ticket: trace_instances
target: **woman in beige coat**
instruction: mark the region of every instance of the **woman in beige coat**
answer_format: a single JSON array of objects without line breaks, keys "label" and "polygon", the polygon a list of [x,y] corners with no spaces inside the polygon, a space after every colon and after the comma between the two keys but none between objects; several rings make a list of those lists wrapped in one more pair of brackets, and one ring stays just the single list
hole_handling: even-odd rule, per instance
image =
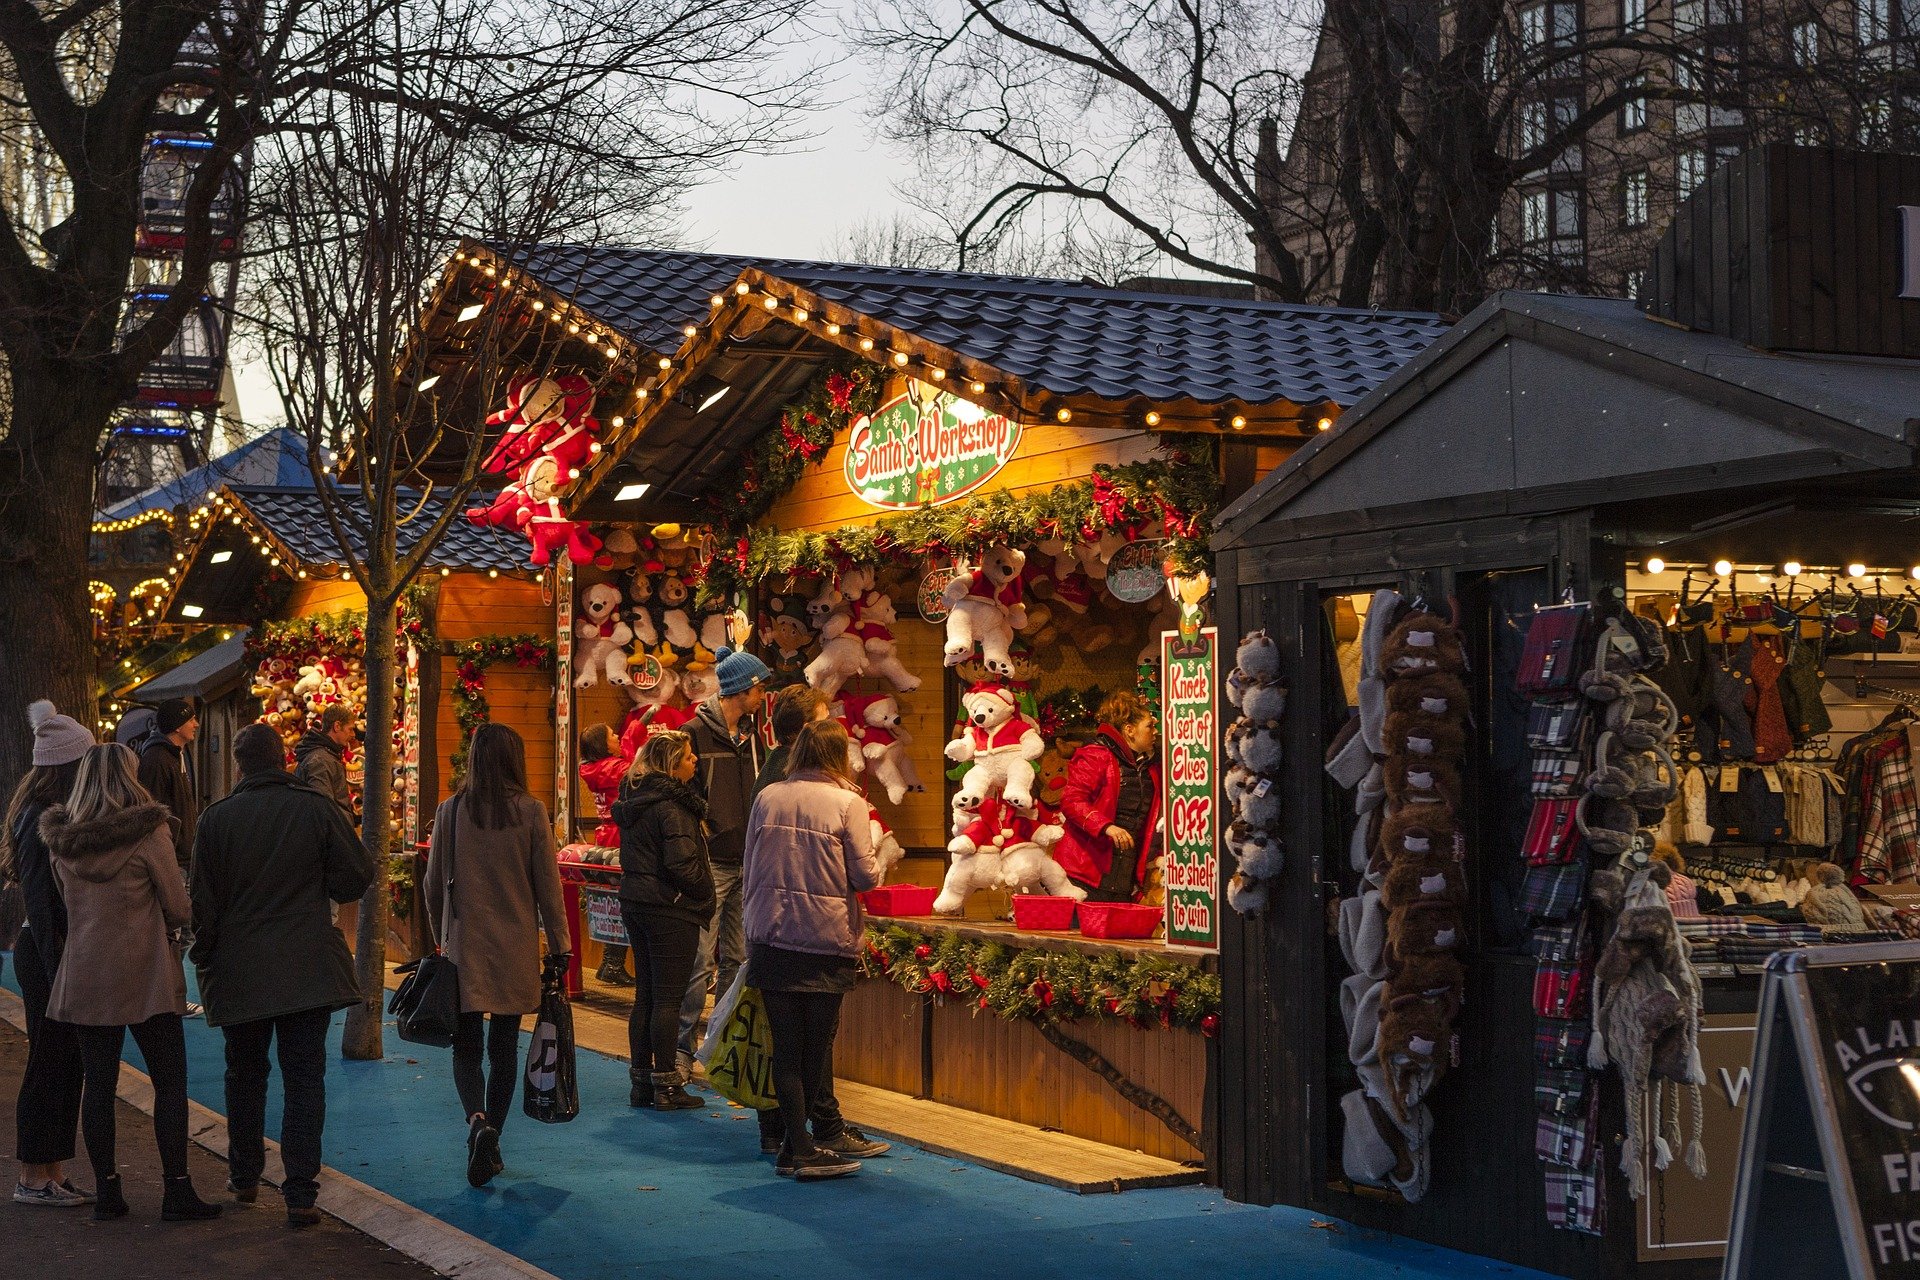
[{"label": "woman in beige coat", "polygon": [[154,1123],[165,1179],[162,1217],[169,1221],[213,1218],[221,1209],[197,1198],[188,1173],[186,1060],[182,1019],[186,1006],[182,962],[168,934],[189,924],[192,910],[174,853],[173,818],[136,781],[137,757],[124,745],[108,744],[91,748],[82,759],[68,803],[49,808],[39,823],[69,917],[66,943],[49,1000],[48,1017],[75,1026],[80,1038],[84,1080],[81,1132],[98,1182],[94,1217],[119,1218],[128,1213],[115,1158],[116,1085],[125,1035],[129,1029],[144,1058],[155,1096]]},{"label": "woman in beige coat", "polygon": [[538,1010],[541,990],[540,927],[546,928],[550,964],[565,964],[571,947],[551,825],[544,807],[528,793],[524,740],[512,728],[491,722],[477,727],[470,745],[467,775],[460,791],[440,806],[433,826],[424,897],[434,933],[458,971],[461,1013],[453,1048],[455,1081],[468,1123],[468,1181],[482,1187],[503,1168],[499,1137],[512,1101],[518,1070],[518,1039],[522,1016]]}]

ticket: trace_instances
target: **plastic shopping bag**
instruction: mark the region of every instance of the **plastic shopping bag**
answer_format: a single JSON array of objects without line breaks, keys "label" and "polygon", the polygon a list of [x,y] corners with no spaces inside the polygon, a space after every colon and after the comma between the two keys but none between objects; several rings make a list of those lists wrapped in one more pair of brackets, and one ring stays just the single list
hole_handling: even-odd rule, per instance
[{"label": "plastic shopping bag", "polygon": [[541,1001],[528,1051],[524,1075],[523,1110],[528,1117],[544,1123],[563,1123],[573,1120],[580,1112],[576,1072],[576,1049],[571,1007],[565,992],[566,968],[549,963],[543,974]]},{"label": "plastic shopping bag", "polygon": [[763,1110],[777,1106],[771,1079],[771,1032],[759,991],[744,985],[744,968],[714,1012],[707,1038],[701,1047],[700,1058],[705,1065],[708,1083],[723,1096],[743,1106]]}]

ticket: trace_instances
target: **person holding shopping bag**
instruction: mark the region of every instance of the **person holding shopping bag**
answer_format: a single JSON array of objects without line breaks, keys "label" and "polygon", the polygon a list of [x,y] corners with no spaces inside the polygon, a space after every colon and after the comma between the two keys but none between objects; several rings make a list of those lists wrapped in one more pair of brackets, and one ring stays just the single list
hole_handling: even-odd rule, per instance
[{"label": "person holding shopping bag", "polygon": [[541,997],[540,927],[545,926],[551,963],[570,954],[570,939],[551,826],[545,809],[528,791],[524,739],[510,727],[490,721],[473,732],[464,784],[435,814],[425,884],[425,902],[434,934],[457,971],[461,1010],[453,1046],[454,1078],[468,1126],[468,1182],[483,1187],[504,1167],[499,1140],[517,1083],[521,1017],[537,1011]]},{"label": "person holding shopping bag", "polygon": [[772,1035],[772,1074],[786,1137],[775,1172],[807,1181],[857,1172],[859,1161],[816,1143],[807,1130],[811,1105],[829,1091],[833,1046],[842,999],[853,988],[865,917],[857,893],[879,886],[883,872],[872,846],[870,805],[848,773],[848,733],[836,720],[810,723],[793,739],[787,779],[768,786],[755,801],[748,824],[744,862],[746,935],[749,945],[746,983],[761,992]]},{"label": "person holding shopping bag", "polygon": [[634,1002],[629,1021],[631,1106],[664,1110],[701,1109],[704,1101],[689,1093],[676,1057],[680,1014],[697,955],[701,931],[712,917],[715,899],[714,878],[707,848],[705,801],[690,787],[698,762],[688,733],[663,729],[649,738],[639,751],[611,813],[620,833],[621,910],[636,957]]},{"label": "person holding shopping bag", "polygon": [[175,819],[136,780],[138,758],[125,746],[109,744],[86,751],[67,804],[52,806],[39,821],[67,912],[67,934],[46,1017],[78,1028],[83,1069],[82,1133],[96,1180],[95,1219],[115,1219],[128,1213],[116,1159],[116,1090],[125,1036],[130,1029],[154,1088],[154,1128],[165,1179],[162,1216],[167,1222],[216,1218],[221,1208],[198,1199],[189,1175],[187,1069],[183,1022],[187,1007],[182,959],[169,936],[190,924],[191,906],[176,856]]}]

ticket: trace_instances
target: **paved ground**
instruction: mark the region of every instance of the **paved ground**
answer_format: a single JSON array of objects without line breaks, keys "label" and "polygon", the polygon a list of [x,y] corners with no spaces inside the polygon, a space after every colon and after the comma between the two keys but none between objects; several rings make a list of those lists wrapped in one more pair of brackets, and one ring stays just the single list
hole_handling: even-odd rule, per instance
[{"label": "paved ground", "polygon": [[[225,1203],[227,1212],[211,1223],[167,1224],[160,1223],[161,1175],[149,1117],[119,1102],[118,1153],[132,1213],[116,1223],[95,1223],[86,1208],[59,1210],[28,1208],[0,1199],[0,1271],[13,1276],[97,1280],[148,1280],[156,1276],[180,1276],[203,1280],[266,1280],[297,1275],[303,1280],[428,1280],[434,1272],[331,1218],[297,1233],[285,1228],[281,1200],[266,1187],[255,1206],[238,1206],[223,1194],[227,1166],[197,1146],[189,1146],[190,1168],[201,1196]],[[18,1166],[12,1164],[12,1110],[25,1060],[26,1038],[11,1026],[0,1021],[0,1130],[4,1130],[5,1173],[0,1186],[9,1197]],[[93,1184],[84,1154],[71,1169],[77,1184]]]},{"label": "paved ground", "polygon": [[[1170,1269],[1200,1269],[1215,1277],[1271,1277],[1275,1280],[1551,1280],[1538,1273],[1312,1218],[1301,1211],[1235,1205],[1200,1187],[1083,1196],[1022,1181],[964,1162],[903,1148],[842,1181],[801,1186],[773,1176],[770,1158],[759,1157],[752,1115],[717,1102],[702,1114],[629,1111],[625,1064],[589,1052],[579,1055],[582,1115],[570,1125],[543,1126],[515,1113],[504,1134],[505,1173],[482,1191],[464,1183],[464,1133],[446,1051],[407,1045],[388,1033],[386,1060],[367,1064],[339,1061],[337,1018],[328,1081],[327,1164],[565,1280],[760,1280],[827,1275],[837,1280],[966,1280],[1097,1275],[1104,1280],[1166,1280]],[[220,1036],[195,1019],[187,1022],[191,1095],[204,1106],[222,1107]],[[218,1274],[144,1258],[135,1274]],[[329,1275],[302,1254],[280,1274]],[[280,1106],[276,1092],[269,1104],[270,1135]]]}]

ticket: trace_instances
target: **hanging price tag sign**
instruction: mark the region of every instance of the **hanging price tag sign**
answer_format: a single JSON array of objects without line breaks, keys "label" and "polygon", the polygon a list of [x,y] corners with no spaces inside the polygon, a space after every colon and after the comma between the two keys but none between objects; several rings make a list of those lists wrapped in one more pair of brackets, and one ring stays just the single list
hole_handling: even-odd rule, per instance
[{"label": "hanging price tag sign", "polygon": [[1164,544],[1159,540],[1142,540],[1126,544],[1116,552],[1108,563],[1106,587],[1115,597],[1124,603],[1139,604],[1151,600],[1167,583],[1162,567]]}]

